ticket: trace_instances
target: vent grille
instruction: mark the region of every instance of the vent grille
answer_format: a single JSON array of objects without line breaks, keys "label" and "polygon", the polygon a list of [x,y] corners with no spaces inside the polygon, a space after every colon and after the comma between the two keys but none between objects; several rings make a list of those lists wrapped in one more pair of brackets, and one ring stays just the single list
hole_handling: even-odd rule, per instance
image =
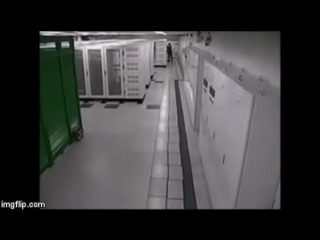
[{"label": "vent grille", "polygon": [[128,79],[139,79],[139,76],[137,75],[128,75],[128,77],[127,75]]},{"label": "vent grille", "polygon": [[138,66],[139,65],[138,62],[129,62],[128,61],[127,66]]},{"label": "vent grille", "polygon": [[128,93],[128,96],[139,96],[139,93]]},{"label": "vent grille", "polygon": [[130,71],[138,71],[140,69],[137,67],[128,67],[127,70]]},{"label": "vent grille", "polygon": [[127,48],[126,51],[129,52],[137,52],[138,50],[138,48]]},{"label": "vent grille", "polygon": [[127,76],[128,82],[129,83],[139,83],[139,76],[137,75],[129,75]]},{"label": "vent grille", "polygon": [[127,57],[130,58],[138,58],[139,55],[137,54],[127,54]]},{"label": "vent grille", "polygon": [[139,88],[133,87],[128,87],[128,91],[139,91]]}]

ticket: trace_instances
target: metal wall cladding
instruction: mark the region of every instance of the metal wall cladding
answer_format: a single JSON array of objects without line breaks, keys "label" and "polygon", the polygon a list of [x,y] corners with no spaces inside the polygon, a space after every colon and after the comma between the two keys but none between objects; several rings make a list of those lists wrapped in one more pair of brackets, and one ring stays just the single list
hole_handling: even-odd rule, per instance
[{"label": "metal wall cladding", "polygon": [[[202,122],[204,128],[207,132],[209,136],[211,145],[201,146],[201,149],[208,148],[215,149],[211,154],[209,149],[202,151],[203,162],[206,176],[209,180],[208,186],[210,190],[211,197],[215,208],[235,208],[236,201],[239,188],[241,173],[244,162],[244,156],[248,137],[254,98],[252,94],[246,91],[220,71],[206,62],[204,76],[208,83],[208,87],[203,96],[203,107],[202,111],[206,111],[202,115],[204,118]],[[203,132],[200,131],[200,138],[204,138]],[[209,153],[207,156],[205,153]]]},{"label": "metal wall cladding", "polygon": [[88,52],[89,69],[90,77],[90,83],[91,95],[95,96],[99,96],[104,94],[103,79],[102,71],[102,67],[101,50],[99,49],[89,49]]},{"label": "metal wall cladding", "polygon": [[83,50],[81,50],[77,49],[76,51],[75,49],[75,61],[77,77],[78,85],[78,90],[80,95],[86,95],[86,91],[85,76],[84,67],[83,54]]}]

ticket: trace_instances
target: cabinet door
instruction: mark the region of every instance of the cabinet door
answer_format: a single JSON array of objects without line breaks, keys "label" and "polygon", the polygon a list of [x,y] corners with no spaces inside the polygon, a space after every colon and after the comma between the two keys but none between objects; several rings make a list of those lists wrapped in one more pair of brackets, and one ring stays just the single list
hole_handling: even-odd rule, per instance
[{"label": "cabinet door", "polygon": [[44,132],[43,124],[42,123],[42,119],[40,118],[40,155],[40,174],[42,174],[50,165],[50,154],[46,140],[46,136]]},{"label": "cabinet door", "polygon": [[68,145],[70,139],[69,136],[69,131],[67,115],[67,111],[65,105],[63,86],[61,77],[62,77],[60,66],[60,60],[58,52],[53,50],[42,50],[40,54],[40,101],[42,118],[45,126],[48,133],[50,148],[54,159],[58,156],[63,149]]},{"label": "cabinet door", "polygon": [[102,97],[105,95],[104,92],[104,85],[102,69],[102,59],[101,50],[99,49],[88,49],[88,58],[90,86],[90,96],[95,97]]},{"label": "cabinet door", "polygon": [[241,87],[219,70],[210,64],[206,64],[205,76],[208,78],[208,90],[207,94],[208,98],[207,104],[208,120],[208,133],[212,145],[207,148],[212,150],[211,156],[204,161],[204,168],[208,175],[214,175],[214,177],[208,176],[209,179],[214,179],[214,182],[208,182],[209,187],[213,193],[213,199],[215,208],[235,208],[236,201],[239,187],[241,174],[244,162],[244,157],[247,144],[250,122],[252,115],[252,111],[254,99],[252,95]]},{"label": "cabinet door", "polygon": [[105,64],[107,71],[106,69],[107,79],[107,85],[108,97],[113,98],[123,97],[123,86],[122,67],[121,50],[119,49],[105,49],[106,59]]},{"label": "cabinet door", "polygon": [[77,79],[78,91],[80,96],[86,96],[87,94],[87,90],[85,76],[85,71],[84,58],[84,54],[82,49],[75,49],[75,60]]},{"label": "cabinet door", "polygon": [[214,143],[218,152],[218,160],[220,163],[221,169],[220,169],[223,187],[225,189],[224,204],[231,208],[235,207],[240,181],[241,174],[244,162],[245,152],[247,144],[250,122],[252,115],[253,102],[254,100],[253,95],[248,92],[221,72],[217,70],[216,79],[216,102],[214,118],[214,124],[213,124],[216,134]]},{"label": "cabinet door", "polygon": [[74,53],[72,49],[68,48],[65,48],[61,50],[60,58],[61,56],[61,67],[63,78],[63,83],[64,93],[66,104],[67,113],[70,132],[72,132],[76,129],[80,127],[81,123],[81,117],[79,109],[79,103],[78,90],[76,87],[76,78],[74,70]]}]

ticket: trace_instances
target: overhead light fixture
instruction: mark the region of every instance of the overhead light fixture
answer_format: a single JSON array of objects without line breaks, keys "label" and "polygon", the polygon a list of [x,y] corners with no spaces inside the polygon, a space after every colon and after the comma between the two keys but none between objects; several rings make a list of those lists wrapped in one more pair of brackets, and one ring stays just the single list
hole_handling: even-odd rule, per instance
[{"label": "overhead light fixture", "polygon": [[164,32],[160,31],[154,31],[156,34],[161,35],[168,35]]}]

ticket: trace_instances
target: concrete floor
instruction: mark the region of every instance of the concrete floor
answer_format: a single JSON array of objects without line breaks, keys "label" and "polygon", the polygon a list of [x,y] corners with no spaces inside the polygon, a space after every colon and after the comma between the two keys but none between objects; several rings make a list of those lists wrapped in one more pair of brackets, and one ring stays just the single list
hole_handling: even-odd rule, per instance
[{"label": "concrete floor", "polygon": [[[154,104],[164,104],[163,97],[164,95],[169,103],[168,83],[177,77],[176,65],[165,68],[155,68],[155,79],[164,81],[164,83],[152,83],[147,91],[147,95],[143,104],[138,104],[134,102],[121,104],[117,109],[105,109],[103,104],[97,102],[90,108],[82,108],[81,111],[84,129],[84,139],[80,142],[74,144],[66,149],[65,153],[56,160],[55,165],[41,176],[40,187],[40,200],[46,203],[46,209],[136,209],[159,208],[183,208],[182,200],[170,199],[152,196],[154,183],[162,181],[162,169],[154,166],[161,153],[162,149],[157,149],[162,147],[157,140],[165,135],[161,131],[169,133],[169,124],[164,124],[161,120],[161,114],[170,115],[162,110],[147,110],[145,105]],[[179,163],[172,158],[173,167],[168,163],[165,175],[169,176],[170,172],[179,171]],[[208,201],[202,196],[207,196],[206,190],[203,184],[202,189],[195,190],[205,204],[201,208],[206,208]],[[174,189],[170,184],[169,189]]]}]

